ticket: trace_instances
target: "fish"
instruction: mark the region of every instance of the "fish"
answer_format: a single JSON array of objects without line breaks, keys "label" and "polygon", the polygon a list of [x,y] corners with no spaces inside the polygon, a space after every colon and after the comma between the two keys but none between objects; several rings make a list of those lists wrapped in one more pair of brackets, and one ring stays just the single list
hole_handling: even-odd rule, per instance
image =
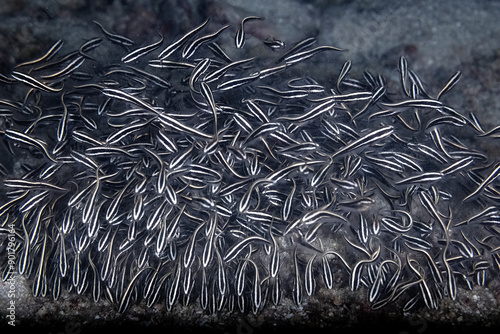
[{"label": "fish", "polygon": [[322,51],[330,50],[331,51],[346,51],[343,49],[331,46],[320,46],[309,50],[299,52],[289,55],[287,55],[284,59],[285,63],[288,65],[294,64],[305,60],[309,58]]},{"label": "fish", "polygon": [[121,59],[122,62],[127,63],[135,61],[142,57],[159,48],[163,42],[164,38],[160,33],[160,40],[151,44],[134,50],[123,56]]},{"label": "fish", "polygon": [[463,202],[470,200],[475,197],[486,187],[495,179],[500,175],[500,163],[497,163],[494,167],[491,173],[486,177],[484,179],[481,183],[473,192],[466,196],[463,200]]},{"label": "fish", "polygon": [[104,27],[100,23],[96,21],[91,21],[94,23],[99,27],[106,37],[107,39],[113,43],[124,46],[131,46],[135,44],[135,42],[127,37],[116,34],[111,33],[104,29]]},{"label": "fish", "polygon": [[46,80],[48,79],[51,80],[60,78],[69,75],[77,69],[84,63],[85,59],[85,57],[81,56],[79,56],[67,64],[64,68],[55,73],[53,73],[49,75],[44,75],[39,78]]},{"label": "fish", "polygon": [[195,28],[190,31],[165,48],[158,56],[159,60],[164,60],[177,50],[186,42],[193,36],[200,31],[210,22],[210,18],[206,20],[202,23],[202,24]]},{"label": "fish", "polygon": [[57,93],[61,91],[62,91],[62,87],[60,88],[54,88],[46,84],[27,74],[21,72],[15,71],[13,71],[11,75],[16,80],[20,82],[24,83],[33,88],[36,89],[40,90],[44,92],[53,93]]},{"label": "fish", "polygon": [[235,36],[235,45],[237,49],[243,48],[244,45],[246,41],[245,38],[245,33],[244,26],[245,22],[253,20],[263,20],[262,18],[255,16],[250,16],[242,19],[239,26]]},{"label": "fish", "polygon": [[273,37],[272,39],[269,39],[269,37],[263,41],[263,43],[274,51],[283,49],[286,45],[285,42],[284,42]]},{"label": "fish", "polygon": [[225,25],[217,31],[215,33],[201,37],[186,45],[184,49],[182,51],[182,58],[186,58],[187,59],[191,57],[202,44],[209,42],[213,40],[219,36],[225,29],[229,28],[230,25]]},{"label": "fish", "polygon": [[435,100],[439,100],[443,94],[447,93],[449,91],[457,84],[460,79],[462,75],[461,71],[457,71],[452,75],[448,81],[437,95]]},{"label": "fish", "polygon": [[29,61],[21,63],[16,65],[15,68],[23,67],[24,66],[33,65],[39,63],[43,61],[47,61],[54,57],[62,47],[64,45],[64,41],[60,39],[59,39],[50,47],[44,55],[34,60]]},{"label": "fish", "polygon": [[266,239],[258,236],[253,236],[246,238],[243,240],[232,246],[228,251],[223,258],[224,262],[229,262],[235,259],[242,250],[246,247],[252,243],[259,242],[266,244],[267,244],[271,243]]},{"label": "fish", "polygon": [[308,37],[303,40],[300,41],[287,51],[280,57],[276,60],[276,64],[282,62],[285,58],[294,53],[297,53],[302,51],[310,47],[314,44],[316,43],[316,38],[312,37]]}]

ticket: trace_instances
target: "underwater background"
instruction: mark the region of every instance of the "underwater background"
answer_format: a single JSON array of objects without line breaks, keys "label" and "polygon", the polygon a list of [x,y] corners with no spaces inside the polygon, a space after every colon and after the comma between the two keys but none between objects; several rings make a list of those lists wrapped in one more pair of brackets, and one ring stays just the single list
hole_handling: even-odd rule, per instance
[{"label": "underwater background", "polygon": [[[446,103],[465,115],[473,111],[483,127],[489,130],[500,124],[500,2],[494,1],[321,1],[154,1],[73,1],[69,0],[27,1],[4,0],[0,5],[0,73],[9,76],[16,64],[39,57],[58,40],[64,40],[63,52],[77,50],[89,39],[102,35],[102,30],[92,21],[97,21],[110,31],[134,40],[140,47],[157,41],[159,32],[168,44],[211,17],[212,28],[230,24],[224,39],[235,35],[242,18],[256,15],[265,20],[247,24],[247,57],[260,57],[265,64],[266,55],[285,51],[270,51],[261,41],[276,39],[290,46],[309,37],[315,37],[318,45],[330,45],[347,50],[340,53],[320,53],[304,64],[298,64],[295,70],[323,83],[334,83],[346,59],[352,62],[351,77],[362,78],[365,71],[382,75],[395,86],[399,81],[398,62],[401,55],[406,58],[411,69],[418,73],[428,91],[436,95],[454,72],[461,71],[461,80],[446,96]],[[442,298],[438,310],[423,306],[403,313],[401,304],[390,304],[378,310],[372,310],[365,289],[351,290],[348,284],[332,290],[318,291],[298,306],[290,299],[275,307],[270,303],[257,313],[221,312],[214,315],[199,311],[192,302],[189,307],[176,306],[170,311],[158,306],[148,308],[141,302],[122,313],[104,298],[94,304],[90,295],[64,291],[56,302],[50,297],[32,297],[32,284],[17,276],[16,287],[16,330],[23,327],[43,328],[41,332],[87,333],[97,329],[118,328],[148,328],[152,330],[187,331],[208,330],[229,333],[253,333],[291,328],[323,330],[342,329],[346,330],[383,328],[385,333],[423,333],[443,327],[465,332],[476,328],[493,329],[500,325],[500,279],[496,270],[491,272],[484,287],[476,285],[471,289],[459,284],[457,299]],[[493,162],[499,159],[497,138],[492,138],[480,147]],[[7,285],[0,287],[1,327],[8,327],[5,307],[9,302]],[[103,50],[97,49],[93,56],[104,60],[110,51],[108,47]],[[231,38],[220,43],[233,47]]]}]

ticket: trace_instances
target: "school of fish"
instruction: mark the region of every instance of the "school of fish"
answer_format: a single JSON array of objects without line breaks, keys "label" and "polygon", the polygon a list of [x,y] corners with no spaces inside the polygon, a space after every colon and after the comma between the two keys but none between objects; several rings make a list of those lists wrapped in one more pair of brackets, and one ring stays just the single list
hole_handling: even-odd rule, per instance
[{"label": "school of fish", "polygon": [[[348,286],[353,290],[363,289],[374,310],[396,301],[407,311],[416,307],[437,308],[443,298],[455,299],[461,290],[485,284],[500,270],[500,161],[486,154],[483,144],[500,137],[500,128],[484,129],[474,111],[466,115],[446,104],[446,96],[459,80],[462,72],[453,73],[443,87],[431,92],[402,56],[398,64],[399,88],[391,90],[384,77],[367,72],[359,79],[350,77],[351,62],[338,64],[339,74],[322,84],[308,76],[301,64],[313,65],[318,53],[334,61],[342,48],[316,45],[315,37],[285,43],[272,37],[262,41],[274,63],[245,57],[246,26],[257,25],[262,18],[253,16],[244,18],[235,30],[234,44],[222,45],[216,41],[224,34],[233,34],[229,25],[216,26],[207,20],[179,38],[159,37],[146,46],[111,31],[105,24],[95,22],[97,35],[72,52],[61,55],[62,40],[55,42],[42,57],[16,65],[11,72],[0,74],[0,132],[2,155],[0,166],[0,261],[3,281],[17,273],[32,279],[32,295],[59,297],[63,289],[91,296],[96,302],[105,297],[122,313],[133,304],[164,304],[166,309],[195,302],[208,313],[223,311],[258,312],[271,303],[277,305],[286,297],[299,305],[319,290]],[[8,227],[15,229],[15,266],[9,265],[6,254]],[[116,58],[99,59],[101,49],[110,49]]]}]

